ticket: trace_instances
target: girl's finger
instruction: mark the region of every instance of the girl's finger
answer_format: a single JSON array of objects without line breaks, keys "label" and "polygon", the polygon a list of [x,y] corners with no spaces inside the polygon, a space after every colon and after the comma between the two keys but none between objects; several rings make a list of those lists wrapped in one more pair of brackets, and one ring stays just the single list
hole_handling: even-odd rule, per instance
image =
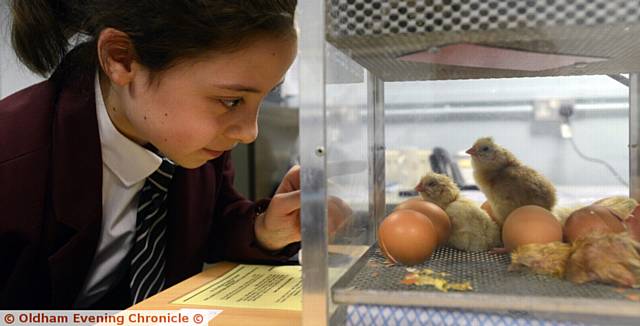
[{"label": "girl's finger", "polygon": [[300,204],[301,192],[299,189],[294,191],[288,192],[275,195],[271,201],[269,208],[272,209],[274,214],[283,215],[289,214],[295,211],[300,209]]},{"label": "girl's finger", "polygon": [[276,190],[276,194],[284,193],[292,191],[299,190],[300,188],[300,166],[295,164],[285,175],[281,183]]}]

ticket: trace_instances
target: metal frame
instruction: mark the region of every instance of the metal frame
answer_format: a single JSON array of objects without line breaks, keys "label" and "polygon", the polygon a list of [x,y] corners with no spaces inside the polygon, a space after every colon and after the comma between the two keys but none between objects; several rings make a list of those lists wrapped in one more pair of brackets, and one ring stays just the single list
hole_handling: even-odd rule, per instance
[{"label": "metal frame", "polygon": [[300,77],[300,158],[302,168],[301,173],[301,226],[303,254],[302,260],[303,300],[302,325],[327,325],[329,320],[328,263],[328,250],[327,209],[326,204],[327,192],[326,173],[327,169],[326,142],[325,69],[325,1],[301,1],[298,7],[300,28],[304,31],[299,39]]},{"label": "metal frame", "polygon": [[630,83],[629,88],[629,166],[629,196],[637,200],[640,200],[640,151],[638,147],[640,143],[640,76],[638,73],[631,73],[629,79]]},{"label": "metal frame", "polygon": [[345,304],[363,304],[399,306],[425,307],[425,302],[429,303],[428,307],[464,309],[495,311],[524,311],[534,313],[549,313],[551,317],[555,314],[565,314],[574,317],[593,314],[599,316],[626,318],[635,318],[636,322],[638,317],[637,304],[632,302],[620,302],[614,309],[602,309],[611,301],[598,299],[566,298],[531,297],[501,295],[498,301],[495,295],[447,293],[419,292],[408,291],[402,292],[376,291],[347,291],[339,290],[333,292],[336,300]]},{"label": "metal frame", "polygon": [[[299,22],[302,32],[299,39],[300,77],[300,160],[302,166],[301,177],[301,218],[303,257],[302,267],[303,287],[303,306],[302,319],[303,325],[327,325],[331,322],[328,270],[327,192],[326,104],[325,99],[326,89],[325,5],[325,1],[302,1],[299,6]],[[385,187],[384,106],[384,81],[371,74],[367,74],[367,121],[369,164],[369,211],[378,226],[385,213]],[[376,228],[372,228],[368,236],[368,242],[373,243],[376,239]],[[319,18],[317,13],[322,13]]]},{"label": "metal frame", "polygon": [[385,213],[385,144],[384,113],[384,81],[373,74],[367,71],[367,86],[368,126],[367,130],[368,134],[369,162],[369,212],[375,221],[375,228],[370,229],[368,243],[374,243],[377,239],[377,228],[384,217]]}]

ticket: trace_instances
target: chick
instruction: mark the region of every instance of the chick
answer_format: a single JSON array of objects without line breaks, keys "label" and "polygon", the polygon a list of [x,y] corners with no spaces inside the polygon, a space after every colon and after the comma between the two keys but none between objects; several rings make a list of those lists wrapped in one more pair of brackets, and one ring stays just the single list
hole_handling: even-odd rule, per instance
[{"label": "chick", "polygon": [[559,277],[564,277],[566,268],[567,261],[571,253],[572,245],[560,242],[543,243],[533,243],[520,246],[515,249],[511,252],[511,263],[508,269],[510,271],[516,271],[524,269],[528,269],[538,274],[544,274]]},{"label": "chick", "polygon": [[444,175],[429,172],[422,177],[415,189],[424,200],[432,202],[442,208],[448,214],[451,224],[451,232],[447,245],[460,250],[469,251],[483,251],[491,249],[500,245],[500,232],[499,227],[484,210],[483,210],[473,201],[460,195],[460,190],[450,178]]},{"label": "chick", "polygon": [[536,205],[551,211],[556,202],[556,191],[552,183],[539,173],[523,164],[509,151],[493,142],[492,138],[487,137],[478,139],[473,146],[465,152],[471,155],[474,178],[480,190],[484,193],[492,208],[498,223],[502,225],[507,216],[516,208],[527,205]]},{"label": "chick", "polygon": [[571,281],[579,284],[591,281],[596,281],[620,286],[637,288],[640,287],[640,243],[633,240],[629,234],[625,233],[618,234],[590,235],[573,243],[572,253],[567,263],[566,274],[566,278]]}]

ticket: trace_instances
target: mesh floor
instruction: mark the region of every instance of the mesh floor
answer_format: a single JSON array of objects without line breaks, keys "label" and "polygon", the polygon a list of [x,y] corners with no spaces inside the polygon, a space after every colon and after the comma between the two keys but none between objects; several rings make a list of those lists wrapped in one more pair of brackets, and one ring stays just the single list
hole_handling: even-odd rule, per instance
[{"label": "mesh floor", "polygon": [[[450,248],[439,248],[427,262],[413,267],[418,269],[429,268],[436,272],[444,272],[451,274],[445,278],[453,283],[469,281],[473,287],[473,291],[467,292],[449,292],[457,295],[472,294],[495,295],[497,300],[505,295],[527,298],[535,297],[560,298],[603,299],[613,305],[617,303],[636,304],[640,313],[640,303],[635,303],[626,297],[631,294],[640,294],[640,290],[628,289],[623,291],[613,286],[593,283],[576,285],[568,281],[527,272],[510,272],[506,270],[510,262],[509,254],[492,254],[485,252],[470,253]],[[443,295],[448,295],[430,286],[407,285],[400,283],[407,273],[406,266],[398,265],[389,266],[376,244],[362,257],[365,261],[361,269],[353,273],[348,273],[334,286],[334,291],[354,292],[378,291],[401,292],[405,291],[416,292],[434,292]],[[356,302],[340,302],[344,303],[358,303]],[[429,306],[429,301],[424,303]]]}]

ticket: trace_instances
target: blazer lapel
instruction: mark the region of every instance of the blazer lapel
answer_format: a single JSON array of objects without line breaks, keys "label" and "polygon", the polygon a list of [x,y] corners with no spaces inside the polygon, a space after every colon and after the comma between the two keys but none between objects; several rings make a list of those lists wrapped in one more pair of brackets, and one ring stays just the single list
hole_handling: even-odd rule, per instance
[{"label": "blazer lapel", "polygon": [[203,239],[207,239],[210,230],[215,202],[216,174],[211,164],[207,164],[197,169],[185,169],[181,167],[176,168],[169,193],[169,208],[167,224],[166,271],[166,288],[201,271],[207,248],[203,246]]},{"label": "blazer lapel", "polygon": [[72,75],[66,78],[67,82],[62,86],[54,119],[52,150],[52,207],[56,224],[54,237],[54,249],[58,249],[49,258],[52,286],[53,305],[59,307],[70,307],[80,291],[95,253],[101,229],[102,213],[102,165],[100,141],[95,106],[93,74],[89,76],[80,77]]}]

